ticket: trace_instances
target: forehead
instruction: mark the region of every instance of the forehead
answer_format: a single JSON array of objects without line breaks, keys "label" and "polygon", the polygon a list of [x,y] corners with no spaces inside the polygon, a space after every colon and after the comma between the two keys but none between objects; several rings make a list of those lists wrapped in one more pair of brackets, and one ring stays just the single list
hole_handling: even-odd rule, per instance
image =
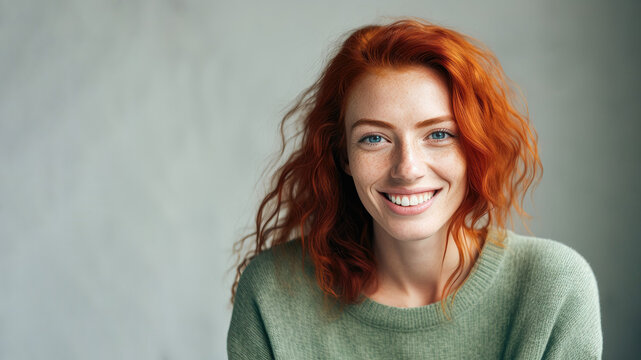
[{"label": "forehead", "polygon": [[345,118],[347,129],[356,121],[363,118],[380,120],[394,123],[400,126],[405,124],[410,125],[427,119],[444,116],[452,116],[451,101],[447,84],[445,78],[437,71],[427,67],[415,66],[396,69],[379,69],[365,73],[357,80],[350,91],[346,100]]}]

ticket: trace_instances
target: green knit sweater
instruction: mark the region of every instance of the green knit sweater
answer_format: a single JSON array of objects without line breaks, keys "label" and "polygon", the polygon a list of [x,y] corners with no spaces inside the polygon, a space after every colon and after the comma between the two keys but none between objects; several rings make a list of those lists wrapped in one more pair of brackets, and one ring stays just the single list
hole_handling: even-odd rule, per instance
[{"label": "green knit sweater", "polygon": [[542,359],[599,359],[602,353],[602,338],[599,299],[596,279],[588,263],[575,250],[555,241],[517,235],[508,231],[503,248],[487,240],[468,279],[456,294],[449,321],[443,313],[440,302],[416,308],[399,308],[382,305],[366,297],[362,303],[342,307],[323,295],[314,280],[313,266],[308,260],[302,267],[300,241],[292,241],[263,252],[250,263],[243,273],[239,283],[227,340],[228,359]]}]

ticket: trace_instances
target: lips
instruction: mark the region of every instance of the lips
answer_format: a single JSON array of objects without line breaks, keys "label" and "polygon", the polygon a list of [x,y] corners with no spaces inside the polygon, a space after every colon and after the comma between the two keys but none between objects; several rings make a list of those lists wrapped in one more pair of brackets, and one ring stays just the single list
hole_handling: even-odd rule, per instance
[{"label": "lips", "polygon": [[[441,189],[424,191],[424,189],[419,189],[419,191],[411,191],[401,190],[397,192],[383,193],[382,191],[380,194],[383,198],[387,208],[392,212],[398,215],[405,216],[412,216],[421,214],[431,207]],[[404,193],[397,193],[401,191]]]}]

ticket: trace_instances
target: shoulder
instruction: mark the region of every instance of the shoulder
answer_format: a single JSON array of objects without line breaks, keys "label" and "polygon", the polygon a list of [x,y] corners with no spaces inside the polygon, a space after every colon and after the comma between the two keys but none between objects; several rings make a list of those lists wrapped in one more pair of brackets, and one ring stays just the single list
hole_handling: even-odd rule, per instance
[{"label": "shoulder", "polygon": [[602,342],[599,293],[596,278],[587,260],[573,248],[553,240],[520,235],[509,232],[506,238],[506,262],[510,272],[505,275],[514,286],[510,289],[514,307],[512,317],[517,325],[511,335],[518,339],[534,339],[541,334],[550,334],[543,358],[599,358],[602,350]]},{"label": "shoulder", "polygon": [[301,258],[302,254],[301,252],[300,239],[295,239],[271,247],[262,251],[253,258],[243,272],[243,276],[247,277],[254,276],[268,272],[276,266],[279,261],[294,261],[296,257]]},{"label": "shoulder", "polygon": [[295,239],[284,243],[276,245],[261,252],[253,258],[241,274],[238,285],[238,292],[250,292],[254,297],[282,291],[292,287],[292,284],[301,283],[314,274],[308,259],[303,262],[303,254],[300,239]]},{"label": "shoulder", "polygon": [[510,283],[515,297],[523,299],[529,299],[529,302],[536,303],[540,307],[550,309],[576,302],[589,303],[592,308],[598,307],[599,298],[597,280],[591,266],[585,258],[574,249],[557,241],[529,236],[518,235],[509,231],[505,240],[506,246],[504,265],[504,280]]},{"label": "shoulder", "polygon": [[[295,242],[288,242],[261,252],[251,260],[242,273],[238,283],[227,339],[227,349],[229,358],[273,358],[272,339],[270,335],[279,324],[287,323],[287,308],[289,296],[282,291],[288,287],[280,285],[288,283],[278,278],[287,278],[281,275],[283,269],[291,268],[296,263],[303,263],[295,261],[297,250],[301,247]],[[293,277],[294,272],[284,274]]]},{"label": "shoulder", "polygon": [[579,252],[567,245],[554,240],[529,236],[519,235],[507,230],[506,244],[507,246],[507,255],[512,262],[517,262],[524,270],[535,271],[542,275],[553,276],[561,275],[565,277],[582,278],[593,278],[594,276],[592,269],[588,262]]},{"label": "shoulder", "polygon": [[495,296],[490,298],[492,303],[496,302],[507,305],[507,316],[510,325],[504,354],[506,358],[530,358],[587,359],[600,358],[602,343],[599,296],[596,279],[591,267],[583,256],[573,248],[558,241],[530,236],[518,235],[508,230],[504,242],[503,270]]}]

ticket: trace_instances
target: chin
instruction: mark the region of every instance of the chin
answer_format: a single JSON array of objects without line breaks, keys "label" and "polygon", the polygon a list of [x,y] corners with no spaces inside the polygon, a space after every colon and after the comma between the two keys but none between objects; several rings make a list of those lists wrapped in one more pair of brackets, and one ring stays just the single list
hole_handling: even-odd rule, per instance
[{"label": "chin", "polygon": [[437,229],[436,227],[426,227],[423,223],[422,226],[408,226],[408,224],[401,224],[398,226],[389,226],[382,229],[389,234],[391,237],[399,241],[417,241],[427,239],[433,236],[439,232],[443,227]]}]

